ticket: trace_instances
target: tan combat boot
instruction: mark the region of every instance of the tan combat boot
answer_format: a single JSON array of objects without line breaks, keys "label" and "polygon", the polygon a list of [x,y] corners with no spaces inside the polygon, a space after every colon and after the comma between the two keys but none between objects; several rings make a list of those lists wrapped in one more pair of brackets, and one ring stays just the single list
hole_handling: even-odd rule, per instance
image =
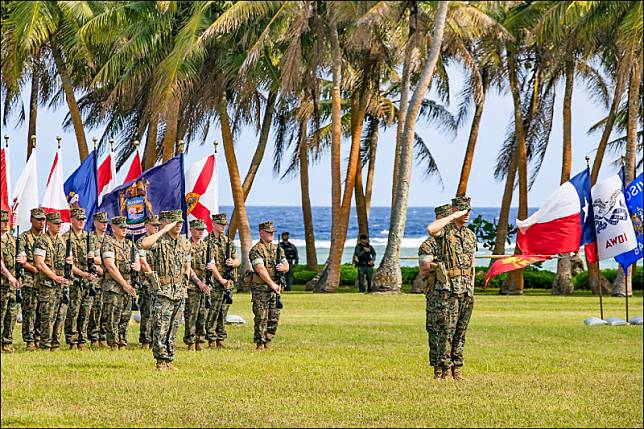
[{"label": "tan combat boot", "polygon": [[452,375],[454,380],[457,381],[461,381],[462,379],[462,367],[458,366],[459,367],[454,366],[456,367],[452,367]]},{"label": "tan combat boot", "polygon": [[156,369],[159,371],[167,370],[168,368],[165,360],[159,359],[158,358],[156,365]]},{"label": "tan combat boot", "polygon": [[1,349],[2,353],[12,353],[12,350],[9,344],[3,344]]},{"label": "tan combat boot", "polygon": [[256,350],[263,350],[264,348],[264,347],[263,343],[257,343],[256,346]]},{"label": "tan combat boot", "polygon": [[104,348],[108,347],[107,342],[104,340],[99,340],[98,343],[99,348]]},{"label": "tan combat boot", "polygon": [[266,341],[264,344],[264,349],[270,349],[271,347],[271,343],[270,341]]},{"label": "tan combat boot", "polygon": [[85,344],[84,343],[80,343],[77,345],[77,349],[80,351],[82,351],[86,350]]},{"label": "tan combat boot", "polygon": [[119,345],[118,347],[119,351],[126,351],[127,349],[127,345]]},{"label": "tan combat boot", "polygon": [[96,340],[91,340],[90,345],[93,348],[95,348],[99,347],[99,342]]},{"label": "tan combat boot", "polygon": [[166,361],[166,366],[168,370],[177,371],[179,371],[179,368],[178,368],[174,365],[172,361]]},{"label": "tan combat boot", "polygon": [[212,349],[216,349],[217,347],[216,341],[209,341],[209,345],[208,348]]},{"label": "tan combat boot", "polygon": [[441,370],[441,374],[440,379],[443,380],[450,380],[451,378],[451,372],[449,368],[442,368]]},{"label": "tan combat boot", "polygon": [[440,379],[441,375],[441,371],[440,367],[434,367],[434,379]]},{"label": "tan combat boot", "polygon": [[51,347],[50,350],[50,352],[57,352],[61,349],[60,348],[59,346],[54,346],[56,347]]},{"label": "tan combat boot", "polygon": [[75,344],[71,344],[69,349],[72,350],[77,350],[78,348],[79,347]]},{"label": "tan combat boot", "polygon": [[196,344],[196,351],[203,351],[204,347],[204,343],[200,342],[199,342],[197,343]]},{"label": "tan combat boot", "polygon": [[26,351],[35,351],[36,349],[34,342],[27,342],[25,347]]},{"label": "tan combat boot", "polygon": [[148,350],[150,347],[148,343],[142,343],[140,346],[141,349],[144,350]]},{"label": "tan combat boot", "polygon": [[188,347],[188,351],[194,352],[195,350],[196,352],[196,347],[194,343],[193,344],[189,344]]},{"label": "tan combat boot", "polygon": [[224,346],[224,341],[222,340],[217,340],[216,343],[217,348],[222,349],[226,348],[225,344]]}]

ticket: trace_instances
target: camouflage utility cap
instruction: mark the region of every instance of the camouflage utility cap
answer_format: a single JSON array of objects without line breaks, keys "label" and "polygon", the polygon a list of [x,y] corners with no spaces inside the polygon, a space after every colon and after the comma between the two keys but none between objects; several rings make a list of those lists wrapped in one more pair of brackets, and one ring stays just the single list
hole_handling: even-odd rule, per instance
[{"label": "camouflage utility cap", "polygon": [[6,210],[1,210],[0,215],[0,221],[4,222],[8,222],[9,220],[9,212]]},{"label": "camouflage utility cap", "polygon": [[46,214],[46,218],[47,222],[51,222],[56,224],[60,224],[64,222],[63,221],[59,212],[51,212]]},{"label": "camouflage utility cap", "polygon": [[123,216],[116,216],[111,219],[111,224],[117,226],[121,227],[125,227],[127,225],[126,220],[127,219]]},{"label": "camouflage utility cap", "polygon": [[458,210],[467,210],[471,209],[471,198],[462,196],[463,197],[456,197],[452,199],[452,206]]},{"label": "camouflage utility cap", "polygon": [[225,225],[227,224],[227,217],[225,213],[218,213],[220,214],[216,214],[212,215],[212,220],[213,222],[218,224]]},{"label": "camouflage utility cap", "polygon": [[161,211],[159,214],[159,220],[162,221],[168,221],[169,217],[170,211]]},{"label": "camouflage utility cap", "polygon": [[149,224],[158,226],[159,224],[160,226],[159,216],[155,215],[150,215],[152,216],[148,216],[145,220],[145,224]]},{"label": "camouflage utility cap", "polygon": [[94,222],[95,221],[102,223],[107,223],[108,221],[108,216],[106,212],[98,212],[93,215]]},{"label": "camouflage utility cap", "polygon": [[267,232],[274,232],[274,227],[273,222],[269,221],[266,221],[259,224],[259,229],[260,231],[263,230]]},{"label": "camouflage utility cap", "polygon": [[160,214],[160,220],[164,220],[170,222],[183,222],[182,211],[178,209],[177,210],[173,210],[163,211]]},{"label": "camouflage utility cap", "polygon": [[31,217],[35,218],[36,219],[45,219],[46,217],[45,209],[43,208],[34,208],[32,209],[31,210]]},{"label": "camouflage utility cap", "polygon": [[203,220],[199,219],[194,219],[190,221],[190,227],[198,230],[202,230],[206,228],[206,226]]},{"label": "camouflage utility cap", "polygon": [[86,218],[85,209],[83,208],[72,208],[70,214],[71,212],[71,217],[80,220],[85,220]]},{"label": "camouflage utility cap", "polygon": [[434,209],[437,220],[438,219],[445,217],[451,214],[451,210],[452,206],[449,204],[445,204],[439,206]]}]

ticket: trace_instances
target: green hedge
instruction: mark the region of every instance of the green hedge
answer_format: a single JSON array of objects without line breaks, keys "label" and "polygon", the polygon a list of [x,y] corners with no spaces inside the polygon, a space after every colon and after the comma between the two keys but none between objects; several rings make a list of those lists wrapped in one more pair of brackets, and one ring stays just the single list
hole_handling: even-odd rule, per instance
[{"label": "green hedge", "polygon": [[[551,289],[554,280],[556,276],[554,272],[538,268],[534,266],[528,266],[524,271],[524,289]],[[350,264],[341,265],[340,284],[346,286],[354,286],[357,273],[357,269]],[[317,273],[310,270],[304,265],[296,265],[294,275],[294,283],[299,284],[304,284],[312,279]],[[418,273],[418,267],[401,267],[403,285],[412,284]],[[588,276],[588,272],[584,271],[573,278],[573,283],[576,290],[589,290]],[[483,287],[488,268],[486,267],[476,267],[476,287]],[[633,281],[633,288],[642,290],[643,280],[643,268],[638,266]],[[508,274],[502,274],[492,279],[488,285],[491,288],[499,288]],[[613,269],[606,269],[601,272],[611,283],[616,278],[617,270]],[[324,266],[318,265],[320,270]]]}]

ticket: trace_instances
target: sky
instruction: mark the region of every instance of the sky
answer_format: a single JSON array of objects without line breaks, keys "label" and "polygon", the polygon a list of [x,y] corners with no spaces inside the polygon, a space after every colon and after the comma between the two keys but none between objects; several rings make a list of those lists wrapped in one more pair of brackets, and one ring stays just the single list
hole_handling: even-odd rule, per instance
[{"label": "sky", "polygon": [[[473,205],[479,207],[499,207],[505,183],[495,181],[493,174],[496,158],[512,114],[512,101],[509,91],[501,94],[491,91],[486,98],[468,189]],[[433,207],[450,201],[457,187],[471,123],[470,117],[454,137],[437,131],[435,126],[426,124],[422,119],[417,122],[416,131],[424,139],[437,162],[442,178],[443,186],[436,179],[424,177],[423,168],[414,166],[409,197],[409,207]],[[63,169],[65,178],[79,166],[78,152],[72,127],[64,132],[61,125],[68,110],[66,102],[55,109],[39,108],[37,128],[37,153],[39,180],[39,194],[41,199],[56,149],[56,135],[62,136]],[[587,129],[605,116],[606,110],[592,102],[583,85],[574,87],[572,109],[573,175],[585,167],[585,155],[591,155],[591,162],[601,134],[587,135]],[[298,177],[282,181],[272,173],[272,156],[273,140],[271,135],[267,151],[247,200],[247,205],[260,206],[300,206],[300,186]],[[557,89],[556,107],[550,142],[541,170],[528,196],[529,207],[539,207],[560,184],[562,137],[562,106],[563,82]],[[372,200],[372,206],[390,206],[395,140],[395,127],[380,131]],[[9,143],[11,184],[15,184],[26,161],[27,121],[18,126],[13,115],[7,126],[2,126],[2,134],[10,137]],[[331,201],[329,153],[309,169],[311,202],[312,206],[330,206]],[[247,128],[242,131],[236,141],[236,153],[243,180],[254,152],[258,137],[254,129]],[[219,204],[229,206],[233,204],[223,149],[220,144],[218,156]],[[214,138],[221,142],[220,130],[212,126],[205,145],[191,144],[186,156],[186,166],[212,153]],[[458,104],[457,96],[463,85],[463,73],[453,65],[449,70],[451,98],[450,112],[456,112]],[[617,169],[610,164],[620,155],[609,151],[606,155],[599,179],[613,175]],[[86,129],[87,140],[90,145],[92,137],[100,137],[104,129]],[[343,163],[347,161],[350,141],[346,139],[342,141]],[[117,174],[121,184],[129,166],[129,160]],[[26,109],[28,105],[28,92],[24,91],[23,98]],[[516,190],[512,206],[517,206]]]}]

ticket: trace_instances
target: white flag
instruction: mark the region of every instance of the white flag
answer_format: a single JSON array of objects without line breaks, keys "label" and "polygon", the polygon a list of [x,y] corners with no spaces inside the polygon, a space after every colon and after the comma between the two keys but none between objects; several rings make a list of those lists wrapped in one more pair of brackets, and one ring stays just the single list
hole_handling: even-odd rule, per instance
[{"label": "white flag", "polygon": [[188,221],[195,219],[201,219],[205,222],[208,232],[212,232],[212,224],[211,215],[218,213],[218,197],[216,155],[211,155],[192,164],[185,176],[185,183],[187,211],[187,217]]},{"label": "white flag", "polygon": [[11,207],[15,217],[15,225],[20,226],[21,231],[26,231],[31,228],[31,209],[38,207],[38,197],[39,193],[36,154],[36,148],[34,148],[16,184],[11,201]]},{"label": "white flag", "polygon": [[50,172],[47,185],[41,206],[45,209],[47,213],[52,212],[59,212],[64,223],[70,223],[70,210],[64,190],[64,184],[62,172],[62,158],[60,149],[58,149]]},{"label": "white flag", "polygon": [[599,260],[608,259],[633,250],[637,245],[633,224],[626,205],[620,177],[616,175],[595,184],[592,188],[591,192],[594,215]]}]

